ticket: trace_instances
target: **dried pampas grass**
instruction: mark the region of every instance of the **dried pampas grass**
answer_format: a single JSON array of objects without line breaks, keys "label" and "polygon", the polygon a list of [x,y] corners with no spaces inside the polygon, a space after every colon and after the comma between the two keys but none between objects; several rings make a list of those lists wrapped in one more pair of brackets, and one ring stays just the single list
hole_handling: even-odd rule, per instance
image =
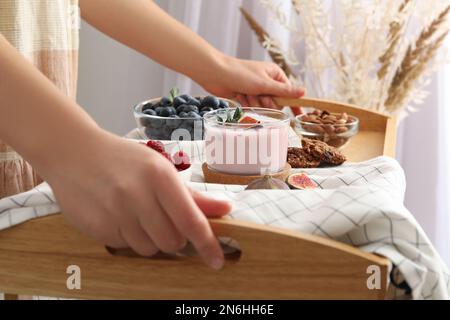
[{"label": "dried pampas grass", "polygon": [[388,42],[388,46],[383,54],[379,59],[381,66],[377,73],[378,79],[382,80],[386,77],[391,66],[391,62],[392,62],[395,55],[395,51],[400,40],[403,35],[404,28],[406,24],[407,17],[404,15],[405,11],[409,6],[411,4],[411,0],[404,0],[400,6],[398,10],[398,16],[391,22],[389,27]]},{"label": "dried pampas grass", "polygon": [[[412,109],[412,104],[420,103],[425,94],[422,88],[442,59],[437,59],[449,31],[448,18],[450,11],[450,0],[429,1],[415,0],[334,0],[331,5],[329,0],[291,0],[288,7],[286,2],[281,0],[258,0],[271,15],[291,36],[291,47],[283,51],[277,41],[268,34],[249,13],[241,9],[243,16],[275,62],[280,65],[289,76],[307,87],[309,93],[320,98],[329,98],[358,105],[390,114],[403,114]],[[285,54],[297,50],[297,59],[293,59],[291,54]],[[293,66],[300,65],[297,72],[293,72]],[[408,36],[418,34],[412,42]]]},{"label": "dried pampas grass", "polygon": [[[253,31],[256,35],[259,41],[262,46],[267,48],[266,43],[270,41],[271,37],[256,21],[245,9],[241,7],[240,10],[245,19]],[[268,50],[269,54],[274,62],[279,65],[288,77],[295,77],[295,75],[281,52],[280,48],[276,44]]]},{"label": "dried pampas grass", "polygon": [[395,112],[396,106],[403,105],[414,85],[417,80],[423,73],[432,59],[435,57],[437,52],[442,45],[448,33],[448,30],[444,31],[437,39],[433,40],[437,34],[441,33],[441,26],[445,23],[450,10],[450,4],[439,15],[436,19],[432,21],[430,25],[421,32],[414,45],[409,46],[401,64],[398,68],[396,72],[389,88],[388,97],[385,102],[385,107],[388,112]]}]

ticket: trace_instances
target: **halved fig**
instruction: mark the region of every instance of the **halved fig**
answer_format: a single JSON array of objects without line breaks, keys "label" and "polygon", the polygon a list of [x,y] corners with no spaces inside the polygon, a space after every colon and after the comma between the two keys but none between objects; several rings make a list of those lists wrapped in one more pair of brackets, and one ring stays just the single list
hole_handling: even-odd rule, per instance
[{"label": "halved fig", "polygon": [[318,188],[317,184],[313,181],[304,173],[297,173],[289,176],[287,180],[288,185],[292,188],[301,190],[314,189]]}]

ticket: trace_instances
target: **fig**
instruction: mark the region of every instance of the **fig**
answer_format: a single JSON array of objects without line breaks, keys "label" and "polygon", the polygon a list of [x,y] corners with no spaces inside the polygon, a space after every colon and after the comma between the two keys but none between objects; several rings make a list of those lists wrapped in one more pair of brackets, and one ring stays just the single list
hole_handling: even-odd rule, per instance
[{"label": "fig", "polygon": [[290,187],[294,189],[306,190],[307,189],[315,189],[318,187],[316,183],[311,180],[305,173],[295,173],[297,174],[293,174],[288,177],[287,182]]},{"label": "fig", "polygon": [[265,175],[263,178],[252,181],[246,188],[245,190],[256,190],[260,189],[279,190],[290,190],[289,186],[283,181],[275,178],[269,175]]}]

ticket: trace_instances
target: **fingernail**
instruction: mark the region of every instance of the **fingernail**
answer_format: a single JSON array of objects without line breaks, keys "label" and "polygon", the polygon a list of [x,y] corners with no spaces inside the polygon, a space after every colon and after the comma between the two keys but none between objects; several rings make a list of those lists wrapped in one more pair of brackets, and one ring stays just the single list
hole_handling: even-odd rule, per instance
[{"label": "fingernail", "polygon": [[224,259],[216,258],[215,258],[211,260],[210,265],[212,269],[217,270],[217,271],[222,269],[224,265]]},{"label": "fingernail", "polygon": [[303,96],[305,93],[305,89],[300,87],[299,87],[294,90],[296,95],[299,96]]}]

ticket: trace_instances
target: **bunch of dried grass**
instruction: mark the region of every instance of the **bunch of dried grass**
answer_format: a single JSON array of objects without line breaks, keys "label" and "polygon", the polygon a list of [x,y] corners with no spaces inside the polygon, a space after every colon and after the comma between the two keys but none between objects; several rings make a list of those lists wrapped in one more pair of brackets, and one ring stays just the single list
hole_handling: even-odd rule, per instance
[{"label": "bunch of dried grass", "polygon": [[[244,17],[258,37],[259,42],[265,47],[275,62],[281,66],[291,79],[306,86],[310,94],[322,98],[329,98],[366,107],[390,114],[406,115],[412,108],[412,104],[421,104],[427,93],[423,89],[432,73],[443,60],[437,57],[449,31],[448,18],[450,11],[450,0],[433,1],[411,0],[336,0],[332,2],[325,0],[291,0],[290,7],[286,10],[286,2],[281,0],[259,0],[277,22],[288,31],[292,41],[284,51],[276,38],[270,36],[249,13],[241,9]],[[418,34],[414,39],[410,39],[409,35]]]}]

